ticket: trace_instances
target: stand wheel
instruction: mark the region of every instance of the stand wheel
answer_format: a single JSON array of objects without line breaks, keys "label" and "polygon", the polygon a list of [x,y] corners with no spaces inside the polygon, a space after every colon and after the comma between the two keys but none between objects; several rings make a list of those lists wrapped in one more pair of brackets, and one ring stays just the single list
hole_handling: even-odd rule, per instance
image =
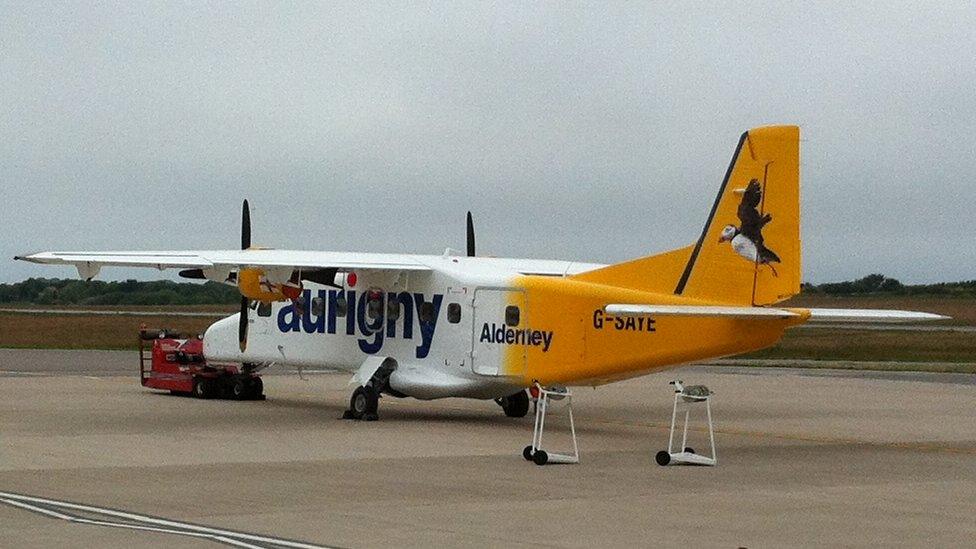
[{"label": "stand wheel", "polygon": [[548,461],[548,456],[546,452],[542,450],[537,450],[532,457],[533,462],[537,465],[541,466],[546,464]]},{"label": "stand wheel", "polygon": [[671,459],[669,452],[662,450],[657,453],[655,457],[656,462],[661,466],[665,466],[670,463]]},{"label": "stand wheel", "polygon": [[522,454],[523,458],[527,461],[533,461],[533,456],[532,447],[531,445],[524,447]]},{"label": "stand wheel", "polygon": [[688,453],[695,454],[694,448],[686,447],[684,449],[684,452]]}]

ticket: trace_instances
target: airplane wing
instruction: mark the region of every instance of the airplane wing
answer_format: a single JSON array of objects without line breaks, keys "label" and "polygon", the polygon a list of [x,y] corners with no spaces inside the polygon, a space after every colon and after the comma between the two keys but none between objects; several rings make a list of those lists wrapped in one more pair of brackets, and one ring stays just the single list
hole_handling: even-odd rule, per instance
[{"label": "airplane wing", "polygon": [[644,305],[622,304],[613,304],[605,306],[605,313],[622,316],[641,316],[645,315],[664,316],[694,316],[717,317],[750,318],[787,318],[801,316],[797,313],[784,309],[760,307],[722,306],[665,305]]},{"label": "airplane wing", "polygon": [[239,250],[165,251],[96,251],[90,252],[70,251],[43,252],[14,257],[15,259],[43,264],[70,265],[77,267],[82,278],[91,278],[102,266],[148,267],[157,269],[182,268],[233,270],[250,267],[306,269],[361,269],[425,271],[431,269],[412,256],[404,254],[386,254],[263,249]]},{"label": "airplane wing", "polygon": [[623,316],[640,316],[644,315],[722,317],[747,319],[778,318],[782,319],[801,316],[808,311],[810,322],[833,322],[844,323],[859,322],[882,323],[905,323],[925,321],[945,320],[951,317],[931,313],[895,310],[867,309],[781,308],[737,306],[651,305],[612,304],[605,306],[605,313]]},{"label": "airplane wing", "polygon": [[950,317],[936,314],[921,312],[897,310],[869,309],[842,309],[820,308],[809,308],[810,314],[809,322],[819,322],[829,323],[833,322],[848,323],[866,322],[871,323],[907,323],[924,321],[945,320],[952,318]]}]

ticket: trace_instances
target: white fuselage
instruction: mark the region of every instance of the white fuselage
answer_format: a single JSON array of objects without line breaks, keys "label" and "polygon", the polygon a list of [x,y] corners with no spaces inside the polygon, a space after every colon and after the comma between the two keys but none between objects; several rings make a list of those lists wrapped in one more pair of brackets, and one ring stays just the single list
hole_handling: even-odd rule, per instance
[{"label": "white fuselage", "polygon": [[[213,323],[204,336],[204,355],[212,362],[275,363],[358,372],[371,357],[395,361],[396,368],[390,378],[390,388],[405,395],[424,399],[448,397],[499,398],[522,388],[503,376],[493,375],[502,359],[500,349],[478,337],[488,319],[502,326],[505,311],[488,301],[489,289],[508,288],[515,277],[526,274],[564,276],[600,267],[600,265],[569,262],[445,256],[420,256],[416,259],[431,267],[431,271],[400,272],[356,270],[355,286],[344,283],[341,288],[307,284],[304,291],[305,305],[300,316],[291,302],[274,302],[269,309],[256,307],[249,312],[247,348],[242,354],[237,342],[238,314]],[[382,292],[382,314],[371,316],[368,289]],[[397,303],[392,314],[386,303]],[[341,307],[341,296],[345,296],[347,305]],[[347,278],[341,275],[336,279],[343,283]],[[476,322],[475,306],[479,308]]]}]

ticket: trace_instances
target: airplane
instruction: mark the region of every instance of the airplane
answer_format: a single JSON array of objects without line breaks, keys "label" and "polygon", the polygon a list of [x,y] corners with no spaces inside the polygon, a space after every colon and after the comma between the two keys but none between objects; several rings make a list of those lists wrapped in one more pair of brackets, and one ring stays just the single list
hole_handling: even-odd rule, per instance
[{"label": "airplane", "polygon": [[801,291],[801,255],[799,201],[799,127],[768,125],[743,132],[700,235],[690,246],[611,265],[565,261],[484,257],[476,255],[472,217],[467,213],[467,254],[419,255],[269,249],[252,245],[249,206],[243,202],[241,250],[42,252],[14,258],[35,263],[74,265],[82,278],[91,280],[105,266],[181,269],[181,276],[233,284],[241,292],[240,312],[211,324],[203,336],[205,358],[210,362],[242,364],[246,372],[276,364],[328,368],[351,372],[356,385],[344,418],[376,420],[380,395],[426,399],[458,397],[496,401],[508,417],[525,417],[530,406],[529,387],[538,386],[597,386],[686,364],[754,351],[776,344],[787,329],[808,322],[912,322],[948,318],[939,315],[906,311],[825,309],[776,306]]}]

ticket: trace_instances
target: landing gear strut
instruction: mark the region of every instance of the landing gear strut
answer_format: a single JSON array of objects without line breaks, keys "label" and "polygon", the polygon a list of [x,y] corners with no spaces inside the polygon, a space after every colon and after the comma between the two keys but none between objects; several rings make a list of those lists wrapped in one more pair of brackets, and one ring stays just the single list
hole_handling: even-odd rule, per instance
[{"label": "landing gear strut", "polygon": [[530,400],[527,391],[523,390],[508,396],[504,397],[495,400],[496,403],[501,406],[504,412],[507,417],[521,418],[526,416],[529,409]]}]

